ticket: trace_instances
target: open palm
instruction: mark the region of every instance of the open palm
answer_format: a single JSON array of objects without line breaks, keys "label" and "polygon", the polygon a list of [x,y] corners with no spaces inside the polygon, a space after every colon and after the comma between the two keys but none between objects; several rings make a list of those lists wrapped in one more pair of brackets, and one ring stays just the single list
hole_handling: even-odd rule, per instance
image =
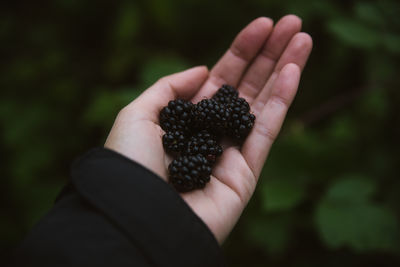
[{"label": "open palm", "polygon": [[301,73],[312,47],[312,40],[308,34],[300,32],[301,21],[297,16],[290,15],[283,17],[274,27],[271,19],[259,18],[253,21],[239,33],[228,50],[217,63],[210,72],[203,66],[194,68],[162,78],[120,112],[106,142],[105,146],[118,152],[142,164],[167,181],[167,166],[171,159],[163,150],[161,138],[164,132],[159,125],[158,116],[161,109],[172,99],[183,98],[195,103],[202,99],[211,97],[222,84],[229,84],[238,88],[240,96],[245,98],[249,102],[252,111],[256,116],[255,126],[242,147],[228,146],[213,169],[210,183],[203,189],[181,194],[183,198],[193,210],[208,226],[220,243],[225,239],[237,221],[255,189],[260,172],[272,144],[278,134],[288,109],[296,93]]}]

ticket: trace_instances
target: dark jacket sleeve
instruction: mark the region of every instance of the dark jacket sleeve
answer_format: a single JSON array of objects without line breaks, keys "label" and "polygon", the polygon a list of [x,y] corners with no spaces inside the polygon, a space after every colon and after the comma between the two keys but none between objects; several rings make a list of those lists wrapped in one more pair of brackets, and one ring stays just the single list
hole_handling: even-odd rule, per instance
[{"label": "dark jacket sleeve", "polygon": [[91,151],[75,162],[72,168],[71,182],[63,191],[52,210],[34,227],[15,254],[13,266],[186,266],[223,266],[221,250],[213,235],[204,223],[195,214],[174,189],[151,171],[117,153],[100,147]]}]

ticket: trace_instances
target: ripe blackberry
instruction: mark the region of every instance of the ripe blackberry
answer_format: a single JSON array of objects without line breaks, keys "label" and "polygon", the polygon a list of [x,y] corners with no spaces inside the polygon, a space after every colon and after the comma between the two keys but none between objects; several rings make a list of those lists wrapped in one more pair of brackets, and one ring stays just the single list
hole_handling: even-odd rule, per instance
[{"label": "ripe blackberry", "polygon": [[161,110],[159,120],[160,118],[160,125],[163,130],[168,131],[181,131],[185,133],[189,133],[192,121],[192,113],[194,105],[191,102],[179,99],[169,101],[168,105]]},{"label": "ripe blackberry", "polygon": [[254,115],[250,113],[250,109],[249,105],[245,99],[241,98],[238,98],[227,105],[231,111],[231,116],[228,125],[229,130],[226,132],[231,136],[240,141],[244,140],[250,132],[254,125],[255,117]]},{"label": "ripe blackberry", "polygon": [[204,188],[205,184],[210,181],[211,167],[208,161],[200,154],[197,155],[183,156],[177,158],[172,161],[168,168],[169,174],[170,183],[175,187],[177,191],[182,192],[192,191],[191,190]]},{"label": "ripe blackberry", "polygon": [[193,112],[194,124],[195,128],[209,130],[216,134],[219,134],[224,132],[228,125],[229,120],[230,116],[230,112],[228,108],[224,105],[220,103],[213,99],[204,99],[196,104]]},{"label": "ripe blackberry", "polygon": [[170,131],[166,133],[165,133],[162,138],[163,147],[167,152],[172,154],[182,152],[186,147],[187,143],[187,139],[185,135],[182,131]]},{"label": "ripe blackberry", "polygon": [[248,112],[250,111],[250,107],[248,103],[245,99],[240,97],[241,98],[232,99],[232,101],[226,105],[232,110],[232,112],[238,113],[239,111],[242,112]]},{"label": "ripe blackberry", "polygon": [[204,130],[192,136],[189,140],[185,153],[188,155],[193,155],[200,154],[204,156],[211,164],[215,163],[217,157],[221,155],[223,151],[221,146],[218,144],[216,136],[212,135],[208,131]]},{"label": "ripe blackberry", "polygon": [[219,102],[220,103],[226,104],[230,102],[234,99],[238,98],[238,91],[232,86],[225,84],[220,88],[219,88],[212,98]]}]

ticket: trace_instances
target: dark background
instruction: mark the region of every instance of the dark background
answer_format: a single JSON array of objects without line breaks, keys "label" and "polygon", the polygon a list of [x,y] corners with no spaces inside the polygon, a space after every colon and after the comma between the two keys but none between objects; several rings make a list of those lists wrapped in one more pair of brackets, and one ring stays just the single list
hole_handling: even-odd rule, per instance
[{"label": "dark background", "polygon": [[55,196],[68,178],[69,166],[74,158],[90,148],[103,144],[118,110],[160,77],[196,65],[206,64],[211,67],[228,46],[238,30],[258,16],[269,16],[276,21],[285,14],[292,13],[303,17],[303,29],[314,38],[314,49],[304,73],[297,97],[262,174],[261,181],[249,206],[224,246],[225,253],[230,266],[400,266],[399,218],[400,212],[399,146],[400,120],[400,4],[397,0],[365,1],[307,0],[267,1],[249,0],[239,4],[233,1],[189,0],[106,1],[55,0],[51,1],[9,1],[0,7],[0,89],[0,176],[0,258],[5,259],[38,219],[51,207]]}]

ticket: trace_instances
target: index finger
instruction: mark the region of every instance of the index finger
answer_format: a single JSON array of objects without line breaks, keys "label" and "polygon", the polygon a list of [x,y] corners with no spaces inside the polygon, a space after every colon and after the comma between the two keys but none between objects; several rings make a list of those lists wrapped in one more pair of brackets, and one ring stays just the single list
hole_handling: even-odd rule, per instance
[{"label": "index finger", "polygon": [[206,97],[210,97],[222,84],[229,84],[235,86],[237,86],[243,74],[251,62],[258,53],[267,39],[273,28],[273,22],[270,18],[260,17],[249,24],[238,34],[228,50],[210,71],[210,77],[193,99],[194,103]]},{"label": "index finger", "polygon": [[260,173],[270,149],[280,130],[289,107],[296,93],[299,83],[301,70],[296,64],[289,63],[282,69],[274,83],[271,94],[261,113],[257,116],[254,127],[242,147],[241,151],[244,157],[255,177],[259,177]]}]

